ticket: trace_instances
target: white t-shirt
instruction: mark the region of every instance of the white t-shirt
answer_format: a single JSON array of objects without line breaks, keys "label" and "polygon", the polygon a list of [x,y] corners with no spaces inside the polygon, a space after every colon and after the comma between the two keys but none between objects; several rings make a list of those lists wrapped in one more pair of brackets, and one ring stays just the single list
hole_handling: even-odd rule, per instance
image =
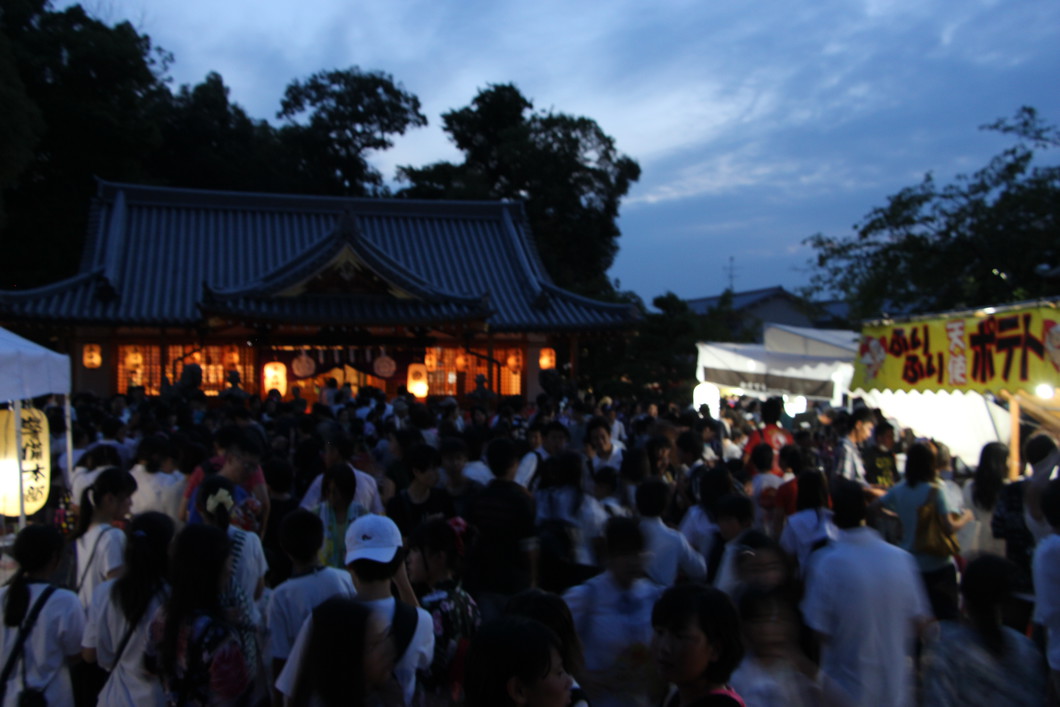
[{"label": "white t-shirt", "polygon": [[691,581],[701,582],[705,580],[707,571],[705,558],[693,549],[686,537],[678,531],[668,527],[658,517],[641,519],[640,527],[645,539],[645,549],[652,554],[645,567],[645,573],[653,581],[664,586],[674,585],[679,570],[683,571]]},{"label": "white t-shirt", "polygon": [[[228,536],[234,545],[237,541],[237,537],[242,536],[242,547],[238,561],[232,568],[233,575],[244,590],[255,615],[251,617],[254,624],[260,623],[260,617],[257,612],[255,595],[259,582],[265,575],[268,570],[268,566],[260,540],[256,534],[235,527],[230,525],[227,530]],[[236,550],[233,546],[233,556]]]},{"label": "white t-shirt", "polygon": [[495,478],[488,466],[483,462],[479,460],[466,462],[463,470],[465,478],[487,485]]},{"label": "white t-shirt", "polygon": [[275,588],[268,606],[268,622],[270,633],[269,654],[273,659],[287,660],[300,628],[315,607],[333,596],[356,597],[356,591],[348,571],[327,567],[323,567],[311,573],[289,579]]},{"label": "white t-shirt", "polygon": [[[394,667],[394,674],[404,693],[405,705],[411,705],[416,691],[416,671],[428,669],[433,659],[435,637],[433,620],[430,614],[421,608],[417,608],[418,620],[413,636],[405,653]],[[275,682],[276,690],[289,697],[293,696],[302,657],[307,648],[308,637],[312,629],[313,618],[311,613],[303,623],[291,649],[288,661]],[[389,627],[392,622],[396,603],[393,597],[363,603],[385,619]]]},{"label": "white t-shirt", "polygon": [[1049,666],[1052,670],[1060,670],[1060,536],[1054,533],[1041,540],[1035,550],[1032,567],[1036,598],[1035,611],[1035,621],[1040,623],[1047,629],[1047,658]]},{"label": "white t-shirt", "polygon": [[[49,598],[42,610],[24,645],[22,658],[25,662],[27,686],[43,689],[48,705],[73,705],[73,693],[66,657],[79,654],[84,626],[84,612],[77,596],[69,590],[58,589]],[[16,665],[7,685],[2,707],[15,707],[23,684],[21,675],[22,665]],[[0,620],[0,665],[5,663],[12,650],[18,634],[18,627],[8,627]],[[30,584],[30,600],[26,612],[27,616],[47,584],[34,582]],[[5,586],[0,589],[0,607],[5,606],[9,587]]]},{"label": "white t-shirt", "polygon": [[576,562],[583,565],[596,565],[595,554],[592,549],[592,540],[601,537],[608,516],[602,505],[593,497],[582,491],[580,504],[576,511],[573,507],[577,501],[577,491],[569,487],[555,487],[535,493],[536,505],[536,521],[539,525],[543,520],[561,520],[572,524],[578,528],[578,543],[574,550]]},{"label": "white t-shirt", "polygon": [[165,491],[169,488],[184,481],[185,477],[178,472],[148,472],[142,464],[136,464],[130,472],[137,484],[137,489],[131,497],[132,504],[131,513],[135,515],[150,511],[168,513]]},{"label": "white t-shirt", "polygon": [[96,587],[106,580],[106,576],[114,570],[121,567],[124,562],[125,534],[122,530],[108,524],[95,524],[90,527],[87,532],[76,540],[77,580],[80,584],[78,595],[85,610],[90,606]]},{"label": "white t-shirt", "polygon": [[828,509],[805,509],[795,513],[789,517],[780,538],[780,545],[788,554],[797,558],[801,574],[805,575],[808,560],[815,544],[822,540],[834,540],[838,538],[838,530],[832,520],[832,511]]},{"label": "white t-shirt", "polygon": [[[356,484],[354,500],[370,512],[381,515],[385,512],[378,489],[378,484],[372,476],[351,466],[355,474]],[[324,474],[319,474],[313,481],[307,490],[299,506],[308,510],[313,510],[319,506],[321,502],[322,485]]]},{"label": "white t-shirt", "polygon": [[903,707],[914,703],[911,658],[916,637],[916,622],[931,619],[932,614],[916,562],[909,553],[887,543],[871,528],[861,527],[840,531],[836,542],[816,553],[808,574],[802,608],[806,624],[827,637],[822,646],[821,670],[854,699],[852,704]]},{"label": "white t-shirt", "polygon": [[71,500],[74,505],[80,506],[82,497],[84,490],[91,486],[106,467],[102,467],[92,470],[79,466],[74,468],[71,479]]},{"label": "white t-shirt", "polygon": [[710,556],[718,527],[709,517],[704,509],[696,504],[687,510],[680,524],[679,529],[694,549],[705,558]]},{"label": "white t-shirt", "polygon": [[121,609],[112,598],[115,581],[110,580],[98,586],[89,609],[81,646],[96,650],[98,664],[111,673],[99,696],[99,705],[138,705],[142,707],[165,704],[165,695],[159,678],[146,670],[143,664],[143,657],[146,650],[150,623],[163,602],[161,593],[152,599],[145,613],[132,633],[122,653],[119,664],[115,666],[116,653],[128,629],[129,624]]}]

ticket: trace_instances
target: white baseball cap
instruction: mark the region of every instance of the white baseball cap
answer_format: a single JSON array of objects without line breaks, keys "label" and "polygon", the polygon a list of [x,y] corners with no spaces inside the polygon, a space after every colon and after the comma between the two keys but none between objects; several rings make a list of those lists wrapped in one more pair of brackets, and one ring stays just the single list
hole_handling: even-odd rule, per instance
[{"label": "white baseball cap", "polygon": [[403,544],[401,533],[395,523],[388,517],[369,513],[357,519],[347,529],[345,537],[346,552],[345,565],[359,559],[367,559],[383,563],[392,561],[397,551]]}]

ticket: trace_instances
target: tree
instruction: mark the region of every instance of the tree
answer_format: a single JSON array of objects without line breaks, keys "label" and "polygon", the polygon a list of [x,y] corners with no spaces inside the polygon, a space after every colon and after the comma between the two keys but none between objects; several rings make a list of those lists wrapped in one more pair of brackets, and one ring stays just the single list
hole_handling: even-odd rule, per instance
[{"label": "tree", "polygon": [[393,146],[391,136],[403,134],[408,128],[425,126],[428,120],[420,111],[420,100],[394,82],[390,75],[380,72],[362,72],[357,66],[348,69],[317,72],[303,81],[296,80],[287,87],[277,117],[287,119],[287,125],[281,132],[281,139],[300,157],[296,166],[308,191],[361,195],[382,187],[382,176],[366,161],[369,151],[386,149]]},{"label": "tree", "polygon": [[886,205],[870,211],[850,236],[834,237],[817,234],[803,241],[815,249],[811,288],[830,290],[849,299],[853,318],[867,318],[886,313],[922,312],[1007,303],[1056,293],[1055,288],[1035,271],[1042,262],[1055,264],[1060,251],[1060,166],[1037,166],[1035,152],[1060,146],[1060,134],[1055,127],[1043,122],[1033,108],[1023,107],[1009,120],[1002,119],[981,128],[1014,136],[1018,141],[973,174],[959,176],[951,185],[939,186],[929,172],[920,183],[888,197]]},{"label": "tree", "polygon": [[512,84],[499,84],[482,89],[467,107],[443,113],[443,125],[453,143],[465,154],[463,164],[443,162],[420,167],[404,166],[398,169],[398,179],[410,184],[398,195],[416,198],[485,199],[522,199],[545,269],[560,286],[598,296],[615,294],[606,274],[617,252],[620,233],[616,223],[620,202],[641,173],[637,162],[617,151],[613,140],[592,119],[547,111],[534,111],[532,103]]}]

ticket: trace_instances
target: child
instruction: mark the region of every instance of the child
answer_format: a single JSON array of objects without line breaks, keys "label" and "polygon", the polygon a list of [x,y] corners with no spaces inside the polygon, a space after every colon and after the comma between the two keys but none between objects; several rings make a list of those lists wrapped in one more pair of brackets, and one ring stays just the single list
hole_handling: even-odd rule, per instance
[{"label": "child", "polygon": [[136,482],[130,474],[112,466],[102,471],[92,484],[81,493],[79,529],[75,537],[77,561],[76,591],[86,611],[91,604],[95,588],[104,581],[117,577],[122,568],[126,534],[111,524],[127,517],[132,503],[131,498],[136,489]]},{"label": "child", "polygon": [[565,671],[560,652],[561,647],[555,634],[539,622],[520,616],[508,616],[485,623],[473,641],[468,661],[466,689],[468,707],[566,707],[570,703],[572,679]]},{"label": "child", "polygon": [[387,516],[394,520],[404,537],[421,523],[434,517],[452,518],[455,514],[453,503],[448,491],[437,487],[439,479],[438,470],[441,460],[437,450],[426,443],[418,443],[405,452],[404,459],[412,476],[407,488],[401,490],[386,504]]}]

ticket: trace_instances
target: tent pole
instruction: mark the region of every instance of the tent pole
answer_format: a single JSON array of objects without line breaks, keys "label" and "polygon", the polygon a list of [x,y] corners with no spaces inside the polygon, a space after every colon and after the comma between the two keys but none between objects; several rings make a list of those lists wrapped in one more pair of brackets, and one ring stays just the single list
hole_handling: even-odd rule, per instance
[{"label": "tent pole", "polygon": [[72,476],[73,454],[72,429],[71,394],[67,392],[64,396],[65,437],[66,449],[66,468],[63,469],[63,479],[66,490],[72,489]]},{"label": "tent pole", "polygon": [[1009,477],[1011,481],[1017,480],[1020,475],[1020,418],[1021,414],[1020,407],[1020,403],[1016,395],[1008,395],[1011,427],[1010,438],[1009,471]]},{"label": "tent pole", "polygon": [[23,481],[23,463],[22,426],[22,400],[14,400],[15,422],[15,443],[17,459],[17,467],[19,486],[19,507],[20,511],[19,520],[19,530],[26,528],[25,503]]}]

